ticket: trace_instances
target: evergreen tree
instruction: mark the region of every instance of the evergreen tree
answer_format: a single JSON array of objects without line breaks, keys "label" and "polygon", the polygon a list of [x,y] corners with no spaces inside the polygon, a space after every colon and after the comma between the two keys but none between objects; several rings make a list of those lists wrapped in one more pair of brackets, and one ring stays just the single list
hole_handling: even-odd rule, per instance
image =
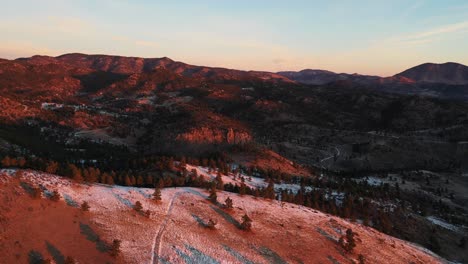
[{"label": "evergreen tree", "polygon": [[159,178],[157,185],[157,188],[162,189],[164,188],[164,182],[163,178]]},{"label": "evergreen tree", "polygon": [[59,167],[59,164],[57,162],[53,161],[49,161],[47,165],[45,170],[47,173],[54,174],[56,173]]},{"label": "evergreen tree", "polygon": [[81,206],[81,210],[87,212],[85,211],[89,211],[90,207],[87,201],[85,201],[81,204],[80,208]]},{"label": "evergreen tree", "polygon": [[129,174],[125,175],[124,180],[124,185],[127,186],[132,186],[132,183],[129,176],[127,175]]},{"label": "evergreen tree", "polygon": [[223,182],[221,173],[218,171],[215,181],[216,181],[216,188],[220,190],[223,190],[224,188],[224,184]]},{"label": "evergreen tree", "polygon": [[143,186],[143,181],[144,183],[143,178],[141,175],[138,175],[136,179],[136,185],[139,186]]},{"label": "evergreen tree", "polygon": [[145,216],[148,218],[152,217],[151,216],[151,211],[150,210],[146,210],[145,212]]},{"label": "evergreen tree", "polygon": [[340,239],[340,242],[343,248],[348,252],[350,252],[355,248],[356,244],[354,237],[354,233],[353,233],[352,229],[347,229],[346,232],[346,244],[343,239]]},{"label": "evergreen tree", "polygon": [[233,207],[233,202],[231,198],[229,197],[227,197],[225,201],[225,208],[228,209],[232,209]]},{"label": "evergreen tree", "polygon": [[216,183],[214,182],[211,183],[210,193],[208,198],[212,203],[216,204],[217,202],[217,196]]},{"label": "evergreen tree", "polygon": [[265,188],[264,198],[271,199],[275,199],[275,195],[274,184],[272,180],[270,180],[268,185],[266,189]]},{"label": "evergreen tree", "polygon": [[241,227],[243,230],[250,231],[252,226],[252,221],[247,214],[243,214],[245,215],[242,217]]},{"label": "evergreen tree", "polygon": [[141,212],[143,208],[141,202],[139,201],[137,201],[133,207],[134,210],[138,212]]},{"label": "evergreen tree", "polygon": [[365,264],[365,257],[361,254],[359,254],[358,257],[359,264]]},{"label": "evergreen tree", "polygon": [[71,177],[71,178],[80,182],[83,180],[82,176],[81,171],[76,165],[72,164],[68,164],[67,169],[67,175]]},{"label": "evergreen tree", "polygon": [[111,256],[115,257],[119,255],[121,251],[120,247],[121,245],[121,241],[117,239],[114,239],[110,249],[110,252]]},{"label": "evergreen tree", "polygon": [[115,184],[113,176],[112,176],[108,174],[107,174],[105,178],[106,180],[106,184],[113,185]]},{"label": "evergreen tree", "polygon": [[211,229],[215,229],[215,227],[217,224],[217,222],[216,222],[210,218],[207,224],[206,223],[206,227]]},{"label": "evergreen tree", "polygon": [[153,195],[153,200],[154,200],[158,202],[162,200],[161,194],[161,190],[160,189],[156,187],[154,192]]},{"label": "evergreen tree", "polygon": [[50,198],[52,201],[59,201],[61,197],[58,191],[56,190],[54,190]]},{"label": "evergreen tree", "polygon": [[246,194],[246,185],[245,183],[241,183],[239,190],[239,194],[242,196]]},{"label": "evergreen tree", "polygon": [[33,187],[31,191],[31,194],[32,198],[36,199],[40,199],[42,196],[42,192],[40,188],[38,187]]},{"label": "evergreen tree", "polygon": [[11,165],[11,160],[9,156],[5,156],[1,161],[2,166],[5,167],[10,167]]}]

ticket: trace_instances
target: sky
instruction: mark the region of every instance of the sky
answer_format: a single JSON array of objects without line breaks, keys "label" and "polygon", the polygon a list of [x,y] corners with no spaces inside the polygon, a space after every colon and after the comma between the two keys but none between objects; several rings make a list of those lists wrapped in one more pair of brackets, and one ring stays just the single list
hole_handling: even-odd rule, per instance
[{"label": "sky", "polygon": [[468,65],[468,0],[331,0],[325,1],[303,0],[185,0],[162,1],[156,0],[0,0],[0,57],[9,59],[32,56],[37,54],[54,56],[66,53],[106,54],[143,57],[166,57],[191,64],[250,70],[277,71],[311,69],[321,69],[339,72],[389,76],[425,62],[441,63],[450,61]]}]

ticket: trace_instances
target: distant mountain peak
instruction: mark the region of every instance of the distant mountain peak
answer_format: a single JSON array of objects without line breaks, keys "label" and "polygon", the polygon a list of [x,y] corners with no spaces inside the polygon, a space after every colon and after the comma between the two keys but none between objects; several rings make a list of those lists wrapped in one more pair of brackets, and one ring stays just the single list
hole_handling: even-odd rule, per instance
[{"label": "distant mountain peak", "polygon": [[411,80],[415,82],[430,83],[440,83],[456,85],[463,85],[468,84],[468,66],[461,64],[453,62],[447,62],[439,64],[435,63],[424,63],[406,70],[400,73],[395,75],[394,77],[404,77]]}]

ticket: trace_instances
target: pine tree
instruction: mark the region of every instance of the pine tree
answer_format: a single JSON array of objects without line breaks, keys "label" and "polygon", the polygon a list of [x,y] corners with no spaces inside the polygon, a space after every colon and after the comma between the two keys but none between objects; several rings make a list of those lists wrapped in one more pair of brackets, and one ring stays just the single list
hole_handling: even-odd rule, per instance
[{"label": "pine tree", "polygon": [[242,196],[246,194],[246,187],[245,183],[241,183],[239,190],[239,194]]},{"label": "pine tree", "polygon": [[151,211],[150,210],[146,210],[145,212],[145,216],[148,218],[152,217],[151,216]]},{"label": "pine tree", "polygon": [[84,201],[81,205],[81,210],[87,212],[85,211],[89,211],[90,207],[87,201]]},{"label": "pine tree", "polygon": [[107,174],[106,177],[106,184],[110,185],[114,185],[115,184],[114,179],[111,175]]},{"label": "pine tree", "polygon": [[110,249],[110,252],[111,256],[115,257],[119,255],[121,251],[120,249],[121,243],[121,241],[117,239],[114,239]]},{"label": "pine tree", "polygon": [[51,200],[56,202],[60,200],[61,197],[58,191],[56,190],[54,190],[50,198]]},{"label": "pine tree", "polygon": [[216,204],[217,202],[217,198],[216,183],[214,182],[212,182],[211,185],[210,193],[208,198],[212,203]]},{"label": "pine tree", "polygon": [[139,201],[137,201],[133,207],[135,211],[140,212],[141,212],[143,208],[141,202]]},{"label": "pine tree", "polygon": [[129,176],[127,175],[125,175],[124,180],[124,185],[127,186],[131,186],[132,184],[132,183]]},{"label": "pine tree", "polygon": [[162,200],[161,194],[161,190],[157,187],[156,187],[154,192],[153,195],[153,200],[157,201],[158,202]]},{"label": "pine tree", "polygon": [[358,257],[359,264],[365,264],[365,257],[361,254],[359,254]]},{"label": "pine tree", "polygon": [[252,226],[252,221],[247,214],[244,214],[244,217],[243,215],[242,219],[241,227],[243,230],[250,231]]},{"label": "pine tree", "polygon": [[48,173],[53,174],[55,174],[57,172],[59,165],[57,162],[51,161],[47,164],[45,171]]},{"label": "pine tree", "polygon": [[217,222],[216,222],[210,218],[207,224],[206,223],[206,227],[211,229],[215,229],[215,227],[217,224]]},{"label": "pine tree", "polygon": [[77,179],[77,181],[82,181],[83,179],[81,173],[81,171],[76,165],[72,164],[68,164],[67,169],[67,176],[71,177],[73,179]]},{"label": "pine tree", "polygon": [[2,166],[5,167],[10,167],[11,165],[11,160],[9,156],[5,156],[7,157],[4,157],[1,161]]},{"label": "pine tree", "polygon": [[164,182],[163,178],[159,178],[157,185],[157,188],[162,189],[164,188]]},{"label": "pine tree", "polygon": [[215,181],[216,181],[216,188],[220,190],[223,190],[224,188],[224,184],[223,182],[221,173],[218,171]]},{"label": "pine tree", "polygon": [[140,175],[138,175],[136,179],[136,185],[139,186],[143,186],[144,180],[143,182],[143,177]]},{"label": "pine tree", "polygon": [[347,229],[346,232],[346,243],[343,242],[345,241],[341,241],[342,243],[342,245],[347,252],[350,252],[355,248],[356,244],[354,237],[354,233],[353,233],[352,229]]},{"label": "pine tree", "polygon": [[225,208],[228,209],[232,209],[233,207],[233,203],[232,199],[229,198],[231,197],[227,197],[225,201]]},{"label": "pine tree", "polygon": [[265,190],[264,198],[270,199],[274,199],[275,197],[274,184],[272,180],[270,180],[268,185],[266,189]]},{"label": "pine tree", "polygon": [[36,199],[40,199],[42,197],[42,193],[41,189],[37,187],[33,187],[31,193],[32,198]]}]

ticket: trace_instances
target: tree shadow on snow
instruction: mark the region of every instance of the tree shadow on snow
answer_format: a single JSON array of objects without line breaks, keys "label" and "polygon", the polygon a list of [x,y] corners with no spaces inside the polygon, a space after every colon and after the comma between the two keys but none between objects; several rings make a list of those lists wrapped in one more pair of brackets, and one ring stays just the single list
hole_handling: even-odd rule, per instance
[{"label": "tree shadow on snow", "polygon": [[112,195],[123,204],[128,207],[133,208],[133,205],[131,201],[125,198],[124,198],[120,195],[112,192]]},{"label": "tree shadow on snow", "polygon": [[86,239],[96,244],[96,249],[97,249],[101,252],[106,252],[109,250],[110,246],[105,243],[105,241],[101,240],[98,234],[96,234],[92,228],[88,225],[80,222],[80,226],[81,234],[87,237],[86,238]]},{"label": "tree shadow on snow", "polygon": [[232,224],[236,226],[237,228],[242,229],[242,227],[240,223],[230,215],[222,210],[214,206],[210,206],[213,210],[221,216],[227,221]]},{"label": "tree shadow on snow", "polygon": [[205,199],[208,199],[208,196],[201,193],[200,192],[190,188],[186,188],[186,191],[193,194],[201,197]]},{"label": "tree shadow on snow", "polygon": [[192,216],[200,226],[205,227],[205,228],[208,227],[207,223],[203,222],[205,221],[196,215],[194,214],[192,214]]},{"label": "tree shadow on snow", "polygon": [[65,257],[57,248],[47,241],[46,242],[46,246],[48,251],[54,259],[55,263],[60,264],[64,264],[65,262]]},{"label": "tree shadow on snow", "polygon": [[72,197],[66,194],[63,194],[63,197],[67,205],[71,206],[72,207],[79,207],[77,202],[72,199]]},{"label": "tree shadow on snow", "polygon": [[34,194],[33,193],[33,185],[32,187],[29,183],[21,181],[20,184],[21,187],[30,195]]},{"label": "tree shadow on snow", "polygon": [[222,245],[225,250],[233,256],[240,262],[244,264],[255,264],[255,263],[251,261],[244,256],[240,254],[240,253],[226,245]]},{"label": "tree shadow on snow", "polygon": [[277,253],[270,249],[264,246],[262,246],[258,248],[253,247],[254,251],[255,250],[269,262],[267,263],[280,264],[287,264],[287,262],[280,257]]},{"label": "tree shadow on snow", "polygon": [[185,244],[185,248],[189,251],[190,255],[185,253],[181,250],[177,248],[175,248],[176,253],[188,264],[196,264],[200,263],[213,264],[220,264],[220,262],[213,258],[207,255],[195,248],[189,245]]},{"label": "tree shadow on snow", "polygon": [[44,260],[44,259],[41,253],[37,251],[33,250],[31,250],[30,252],[29,250],[28,257],[29,261],[27,262],[30,264],[42,264]]}]

